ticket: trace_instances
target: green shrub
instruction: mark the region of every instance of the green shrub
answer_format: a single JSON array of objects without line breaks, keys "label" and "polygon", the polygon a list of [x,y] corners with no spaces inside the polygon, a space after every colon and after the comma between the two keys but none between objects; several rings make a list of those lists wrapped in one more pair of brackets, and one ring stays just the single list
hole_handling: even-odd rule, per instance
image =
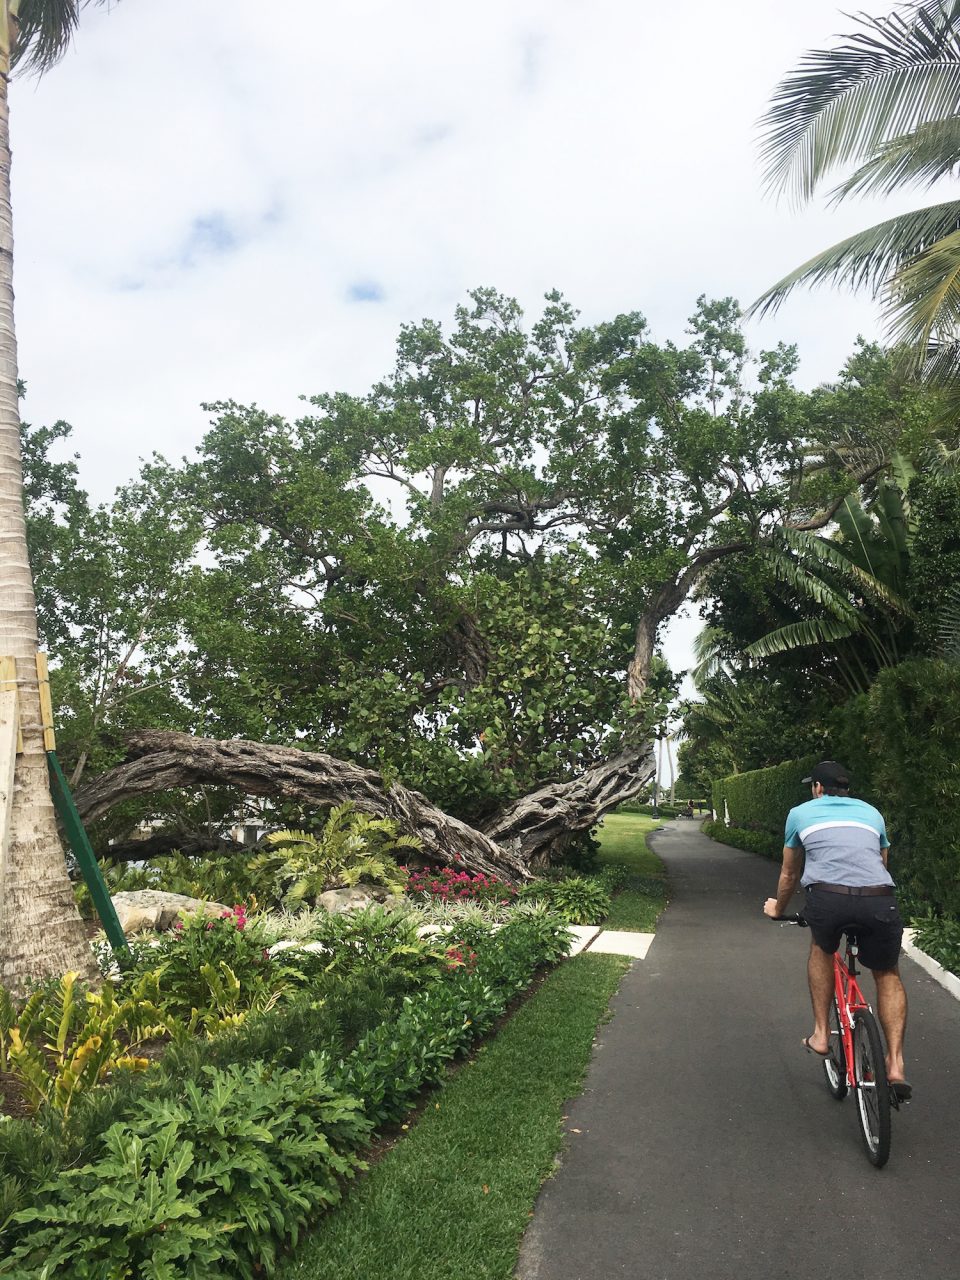
[{"label": "green shrub", "polygon": [[403,892],[407,877],[396,861],[396,854],[406,857],[422,848],[422,842],[415,836],[398,834],[396,824],[389,819],[372,817],[361,812],[349,801],[333,808],[319,836],[303,831],[282,831],[266,836],[266,842],[274,852],[261,855],[252,861],[250,869],[273,874],[275,881],[275,895],[289,905],[315,902],[325,890],[364,883],[385,888],[393,892]]},{"label": "green shrub", "polygon": [[923,951],[939,962],[944,968],[956,975],[960,976],[960,920],[927,916],[913,921],[916,945]]},{"label": "green shrub", "polygon": [[960,809],[960,664],[927,659],[909,661],[879,674],[857,718],[862,738],[870,745],[870,763],[866,778],[855,777],[858,792],[879,806],[885,817],[892,846],[890,866],[908,911],[920,911],[927,905],[934,913],[956,918],[960,915],[960,841],[956,828],[956,816]]},{"label": "green shrub", "polygon": [[710,821],[703,825],[703,832],[711,838],[724,844],[767,857],[778,859],[782,853],[783,843],[782,836],[775,836],[766,832],[726,826],[722,821]]},{"label": "green shrub", "polygon": [[608,863],[594,877],[607,893],[612,895],[624,889],[632,877],[628,867],[621,863]]},{"label": "green shrub", "polygon": [[816,757],[807,757],[768,768],[750,771],[725,778],[714,783],[713,806],[719,821],[726,819],[730,827],[766,832],[780,838],[782,850],[782,838],[786,816],[790,809],[810,798],[809,788],[800,781],[816,762]]},{"label": "green shrub", "polygon": [[[881,809],[891,843],[890,867],[907,914],[960,917],[960,839],[956,835],[955,816],[960,809],[960,665],[935,659],[913,659],[880,672],[868,694],[857,697],[833,713],[829,755],[842,761],[852,772],[852,793]],[[726,801],[731,826],[764,832],[780,840],[787,810],[810,797],[799,780],[817,760],[808,758],[720,780],[714,784],[714,806],[722,820]]]},{"label": "green shrub", "polygon": [[352,1175],[360,1162],[351,1152],[367,1138],[371,1127],[355,1099],[337,1094],[327,1081],[322,1060],[314,1059],[298,1070],[276,1071],[261,1063],[219,1071],[205,1067],[205,1082],[185,1081],[180,1099],[144,1100],[125,1121],[106,1130],[98,1160],[63,1172],[41,1188],[36,1204],[13,1215],[13,1249],[0,1268],[0,1275],[100,1280],[105,1276],[206,1277],[226,1267],[248,1279],[261,1267],[274,1268],[277,1242],[294,1242],[310,1216],[341,1199],[341,1180]]},{"label": "green shrub", "polygon": [[573,876],[562,879],[537,881],[522,890],[523,899],[540,901],[563,920],[570,924],[598,923],[609,914],[611,903],[611,894],[599,879]]}]

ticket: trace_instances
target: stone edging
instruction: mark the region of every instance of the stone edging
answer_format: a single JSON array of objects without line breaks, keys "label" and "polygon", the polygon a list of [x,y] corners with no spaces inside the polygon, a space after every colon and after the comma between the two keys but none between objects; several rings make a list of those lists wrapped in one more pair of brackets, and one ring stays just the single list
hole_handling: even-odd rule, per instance
[{"label": "stone edging", "polygon": [[902,946],[905,953],[957,1000],[960,1000],[960,978],[944,968],[940,963],[919,949],[914,942],[915,930],[905,928]]}]

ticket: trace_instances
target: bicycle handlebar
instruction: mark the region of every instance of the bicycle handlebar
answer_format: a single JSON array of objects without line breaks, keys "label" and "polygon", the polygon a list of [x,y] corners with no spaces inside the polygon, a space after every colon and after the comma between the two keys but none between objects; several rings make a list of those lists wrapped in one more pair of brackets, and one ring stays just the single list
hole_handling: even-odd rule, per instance
[{"label": "bicycle handlebar", "polygon": [[787,915],[783,915],[779,917],[768,917],[773,922],[783,924],[793,924],[803,928],[809,927],[807,921],[803,915],[799,913],[794,913]]}]

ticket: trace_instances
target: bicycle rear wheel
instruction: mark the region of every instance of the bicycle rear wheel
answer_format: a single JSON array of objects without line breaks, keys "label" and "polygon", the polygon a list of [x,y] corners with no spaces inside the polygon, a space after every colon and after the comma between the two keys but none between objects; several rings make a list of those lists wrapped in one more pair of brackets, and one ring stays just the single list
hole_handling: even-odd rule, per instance
[{"label": "bicycle rear wheel", "polygon": [[867,1010],[860,1010],[855,1014],[853,1032],[854,1077],[858,1107],[858,1119],[868,1158],[875,1167],[883,1167],[889,1158],[891,1137],[890,1099],[880,1032],[873,1014]]},{"label": "bicycle rear wheel", "polygon": [[848,1093],[847,1072],[839,1012],[835,999],[831,1009],[830,1025],[829,1056],[824,1059],[823,1065],[828,1089],[835,1099],[842,1100]]}]

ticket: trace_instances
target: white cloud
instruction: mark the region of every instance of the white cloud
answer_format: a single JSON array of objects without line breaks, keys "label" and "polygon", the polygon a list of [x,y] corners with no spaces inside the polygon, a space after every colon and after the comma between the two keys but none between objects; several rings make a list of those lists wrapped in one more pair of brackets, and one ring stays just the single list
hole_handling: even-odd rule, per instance
[{"label": "white cloud", "polygon": [[[755,127],[774,82],[807,48],[852,25],[826,0],[791,7],[747,0],[732,7],[694,0],[678,9],[618,0],[490,0],[482,6],[360,0],[349,5],[300,0],[266,8],[260,0],[126,0],[110,10],[85,10],[75,50],[42,81],[18,80],[12,94],[17,307],[21,370],[29,385],[28,419],[72,421],[85,484],[99,497],[135,474],[138,456],[189,452],[206,428],[200,402],[230,397],[294,415],[299,395],[337,389],[361,391],[390,367],[398,326],[429,314],[445,321],[470,287],[491,283],[535,310],[543,291],[558,286],[590,321],[635,308],[646,314],[656,336],[678,338],[700,292],[749,298],[812,252],[889,209],[882,206],[791,212],[761,198]],[[749,333],[757,344],[798,341],[808,384],[834,374],[860,331],[877,332],[870,301],[823,293],[799,296]]]}]

